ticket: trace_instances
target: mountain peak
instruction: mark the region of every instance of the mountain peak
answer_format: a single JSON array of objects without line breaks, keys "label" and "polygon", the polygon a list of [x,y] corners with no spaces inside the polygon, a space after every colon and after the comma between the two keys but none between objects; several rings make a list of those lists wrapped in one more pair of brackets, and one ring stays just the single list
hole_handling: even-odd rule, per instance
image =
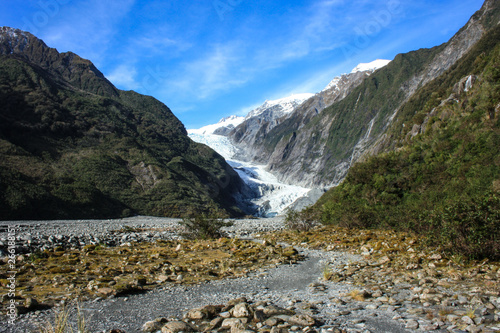
[{"label": "mountain peak", "polygon": [[190,135],[197,134],[202,135],[213,134],[217,134],[226,130],[230,130],[242,123],[245,119],[244,117],[232,115],[227,117],[222,118],[218,123],[205,126],[198,129],[189,129],[188,132]]},{"label": "mountain peak", "polygon": [[295,108],[314,95],[310,93],[302,93],[300,94],[293,94],[287,97],[275,100],[267,100],[259,107],[249,112],[245,119],[247,119],[258,116],[267,110],[271,108],[275,108],[276,107],[280,108],[280,114],[283,115],[293,112]]},{"label": "mountain peak", "polygon": [[322,91],[323,92],[334,88],[339,89],[338,87],[341,81],[346,77],[352,74],[363,72],[371,72],[367,74],[373,73],[376,70],[384,67],[392,61],[389,60],[378,59],[368,63],[360,63],[352,70],[350,74],[343,74],[334,78]]},{"label": "mountain peak", "polygon": [[19,52],[23,52],[25,48],[29,45],[29,41],[30,37],[35,38],[30,34],[21,30],[3,26],[4,27],[0,27],[0,53],[10,54]]},{"label": "mountain peak", "polygon": [[374,71],[381,68],[386,66],[387,65],[391,62],[390,60],[378,59],[369,63],[360,63],[350,72],[353,73],[365,71]]},{"label": "mountain peak", "polygon": [[22,58],[26,61],[39,67],[46,71],[53,76],[64,80],[65,84],[69,84],[76,88],[95,94],[108,97],[118,95],[118,91],[93,64],[90,60],[84,59],[71,52],[60,53],[54,48],[50,48],[40,39],[28,32],[8,27],[0,27],[0,55],[14,55]]}]

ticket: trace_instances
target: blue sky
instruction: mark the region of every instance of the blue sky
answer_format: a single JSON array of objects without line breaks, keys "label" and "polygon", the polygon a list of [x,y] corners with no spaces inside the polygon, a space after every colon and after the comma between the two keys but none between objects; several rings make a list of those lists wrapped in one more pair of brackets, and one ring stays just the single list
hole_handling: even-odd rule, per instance
[{"label": "blue sky", "polygon": [[31,32],[61,52],[72,51],[92,61],[118,88],[151,95],[168,105],[176,116],[190,129],[217,122],[220,118],[234,114],[243,115],[265,101],[285,97],[293,93],[316,92],[321,90],[338,74],[349,72],[360,62],[369,62],[376,59],[393,59],[396,54],[438,45],[450,39],[482,5],[483,0],[290,0],[286,1],[254,0],[154,0],[150,1],[132,0],[107,1],[99,0],[3,0],[0,4],[0,25],[23,29]]}]

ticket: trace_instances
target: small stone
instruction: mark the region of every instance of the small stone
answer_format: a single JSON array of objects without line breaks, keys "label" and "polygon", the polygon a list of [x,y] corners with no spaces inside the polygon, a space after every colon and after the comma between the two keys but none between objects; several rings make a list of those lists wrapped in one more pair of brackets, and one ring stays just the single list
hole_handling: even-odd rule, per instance
[{"label": "small stone", "polygon": [[226,311],[224,312],[222,312],[218,315],[222,318],[230,318],[231,316],[230,312]]},{"label": "small stone", "polygon": [[377,263],[377,265],[383,265],[390,262],[392,260],[387,256],[383,256],[385,257],[380,258]]},{"label": "small stone", "polygon": [[405,327],[409,329],[415,330],[419,328],[419,324],[418,321],[411,319],[407,321],[406,320],[406,325]]},{"label": "small stone", "polygon": [[446,316],[446,320],[451,323],[456,323],[460,318],[459,316],[451,314],[450,314]]},{"label": "small stone", "polygon": [[293,325],[309,326],[313,326],[316,322],[316,320],[312,317],[308,315],[304,314],[297,314],[292,316],[291,316],[288,322]]},{"label": "small stone", "polygon": [[190,320],[200,320],[205,318],[207,316],[199,309],[193,309],[188,312],[185,317]]},{"label": "small stone", "polygon": [[209,325],[205,330],[206,331],[210,331],[215,329],[221,326],[222,323],[224,319],[225,318],[217,317],[211,321]]},{"label": "small stone", "polygon": [[226,318],[228,319],[224,319],[221,325],[221,329],[230,329],[233,327],[239,327],[245,323],[246,323],[246,318]]},{"label": "small stone", "polygon": [[256,310],[254,313],[254,320],[257,322],[262,322],[266,320],[266,316],[265,316],[263,311],[261,310]]},{"label": "small stone", "polygon": [[289,315],[293,314],[293,312],[289,310],[285,309],[272,305],[265,307],[263,311],[264,314],[269,317],[279,315],[285,314],[283,315]]},{"label": "small stone", "polygon": [[264,325],[266,325],[272,327],[277,325],[283,322],[283,320],[279,318],[275,317],[273,317],[266,320],[265,319]]},{"label": "small stone", "polygon": [[246,297],[241,297],[239,298],[233,299],[228,302],[227,305],[229,307],[235,306],[236,305],[240,303],[248,303],[248,301]]},{"label": "small stone", "polygon": [[160,283],[161,283],[165,282],[169,280],[169,277],[166,275],[162,274],[158,276],[157,279]]},{"label": "small stone", "polygon": [[443,257],[439,254],[433,254],[435,255],[431,255],[431,256],[427,258],[430,260],[441,260],[442,258]]},{"label": "small stone", "polygon": [[237,323],[231,327],[230,332],[233,333],[241,333],[245,332],[245,325],[241,322],[239,323]]},{"label": "small stone", "polygon": [[270,333],[286,333],[288,332],[285,328],[273,327],[272,326]]},{"label": "small stone", "polygon": [[465,329],[467,332],[474,333],[478,333],[482,332],[482,329],[478,327],[477,327],[474,325],[470,325],[465,328]]},{"label": "small stone", "polygon": [[474,321],[473,320],[473,319],[468,316],[464,316],[461,318],[462,322],[466,323],[468,325],[475,325]]},{"label": "small stone", "polygon": [[108,297],[114,294],[115,292],[115,290],[111,288],[107,287],[105,287],[97,289],[97,293],[102,296],[104,297]]}]

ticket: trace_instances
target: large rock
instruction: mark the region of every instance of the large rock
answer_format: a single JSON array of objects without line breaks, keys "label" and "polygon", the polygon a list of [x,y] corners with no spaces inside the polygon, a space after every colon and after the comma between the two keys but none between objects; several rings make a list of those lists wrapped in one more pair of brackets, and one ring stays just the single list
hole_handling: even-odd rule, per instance
[{"label": "large rock", "polygon": [[146,322],[143,326],[142,329],[143,332],[148,332],[153,333],[158,331],[162,329],[162,327],[169,321],[165,318],[158,318],[154,320]]},{"label": "large rock", "polygon": [[170,333],[189,332],[194,332],[193,328],[189,325],[186,323],[182,321],[171,321],[163,326],[160,331],[163,333]]},{"label": "large rock", "polygon": [[247,303],[240,303],[236,305],[235,305],[233,309],[230,312],[233,317],[240,318],[245,317],[249,317],[251,313],[248,307]]}]

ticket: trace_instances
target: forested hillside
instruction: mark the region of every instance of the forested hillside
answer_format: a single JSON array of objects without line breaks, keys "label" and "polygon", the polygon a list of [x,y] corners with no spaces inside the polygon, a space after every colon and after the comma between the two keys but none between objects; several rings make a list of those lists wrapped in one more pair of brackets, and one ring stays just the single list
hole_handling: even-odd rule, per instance
[{"label": "forested hillside", "polygon": [[0,157],[0,219],[106,218],[142,214],[161,216],[188,215],[215,207],[237,215],[242,213],[234,198],[241,195],[244,184],[222,157],[207,147],[190,140],[183,125],[164,104],[151,97],[116,89],[90,62],[70,53],[59,53],[28,33],[4,27],[0,32]]}]

